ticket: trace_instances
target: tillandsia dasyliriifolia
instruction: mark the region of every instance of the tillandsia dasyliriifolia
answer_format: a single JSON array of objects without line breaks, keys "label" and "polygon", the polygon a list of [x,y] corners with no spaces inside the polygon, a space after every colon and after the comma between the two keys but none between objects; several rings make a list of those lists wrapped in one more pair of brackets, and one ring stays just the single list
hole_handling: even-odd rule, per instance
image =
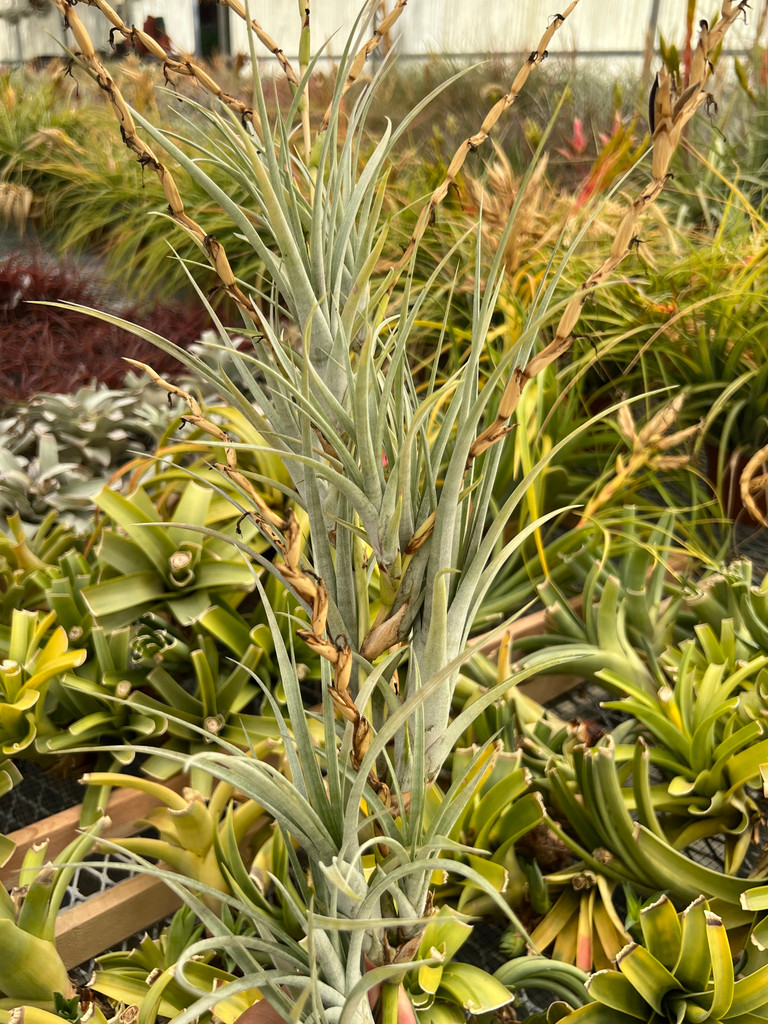
[{"label": "tillandsia dasyliriifolia", "polygon": [[[370,727],[355,703],[349,687],[352,656],[351,641],[336,627],[331,634],[326,628],[329,598],[325,582],[300,559],[300,533],[289,520],[277,525],[265,520],[251,494],[252,516],[285,560],[275,566],[309,611],[312,627],[304,638],[332,665],[333,681],[330,692],[336,708],[353,726],[352,761],[358,766],[366,750]],[[138,117],[133,116],[116,83],[106,70],[76,12],[76,0],[57,0],[58,6],[73,33],[81,62],[107,95],[116,114],[123,139],[142,165],[155,172],[162,184],[173,219],[190,233],[213,265],[223,287],[257,329],[264,326],[261,311],[241,287],[235,277],[222,244],[188,215],[170,170],[137,134]],[[105,0],[84,0],[103,12],[116,32],[142,45],[161,62],[167,78],[176,73],[190,77],[229,107],[246,132],[245,146],[252,135],[257,150],[267,128],[250,109],[221,90],[208,73],[188,58],[171,55],[145,33],[127,26]],[[403,586],[398,593],[384,595],[380,612],[359,645],[361,656],[371,661],[408,637],[418,600],[411,601]],[[514,82],[510,93],[489,112],[479,133],[471,138],[451,164],[455,174],[467,153],[480,146],[505,109],[513,103],[532,69],[542,62],[552,36],[579,2],[574,0],[562,15],[551,18],[537,49],[529,56]],[[225,444],[227,465],[221,468],[235,481],[247,498],[250,494],[238,474],[234,447],[207,425],[207,418],[179,391],[175,391],[191,408],[191,421]],[[400,2],[351,63],[347,79],[348,84],[369,55],[406,5]],[[413,526],[413,536],[402,544],[406,563],[431,537],[433,519]],[[259,159],[253,159],[253,172],[266,192],[274,187]],[[315,316],[311,323],[313,344],[323,319]],[[372,784],[382,793],[383,784],[372,779]],[[302,330],[309,331],[309,323],[297,322]],[[237,13],[241,13],[235,4],[227,3]],[[376,540],[376,527],[370,535]],[[266,43],[273,53],[277,48]],[[252,229],[250,222],[242,230]],[[246,215],[241,213],[239,225]]]},{"label": "tillandsia dasyliriifolia", "polygon": [[[353,723],[353,761],[359,765],[370,738],[370,727],[356,707],[348,689],[353,653],[345,636],[329,639],[326,634],[328,596],[322,579],[312,579],[299,565],[300,530],[292,512],[284,522],[267,508],[252,485],[238,470],[236,452],[226,434],[206,417],[192,395],[161,378],[147,365],[131,361],[146,372],[156,384],[185,402],[190,410],[187,419],[225,444],[227,464],[218,467],[243,489],[255,506],[251,515],[286,560],[277,566],[286,583],[311,609],[312,629],[302,631],[303,638],[333,665],[334,679],[330,694],[344,718]],[[57,0],[57,4],[79,47],[77,55],[108,97],[116,114],[124,142],[136,155],[140,164],[155,171],[162,185],[174,219],[190,232],[207,254],[223,287],[250,319],[255,320],[258,314],[250,299],[239,288],[222,245],[188,216],[171,172],[139,137],[128,106],[116,84],[98,57],[88,34],[69,0]],[[98,7],[120,33],[133,42],[139,42],[162,61],[166,77],[170,71],[192,76],[211,93],[235,109],[241,119],[250,121],[257,128],[252,110],[222,91],[203,70],[189,60],[175,60],[168,55],[157,42],[141,30],[127,27],[112,8],[101,0],[85,0],[89,5]],[[274,527],[286,533],[284,541]],[[229,3],[238,14],[237,4]]]}]

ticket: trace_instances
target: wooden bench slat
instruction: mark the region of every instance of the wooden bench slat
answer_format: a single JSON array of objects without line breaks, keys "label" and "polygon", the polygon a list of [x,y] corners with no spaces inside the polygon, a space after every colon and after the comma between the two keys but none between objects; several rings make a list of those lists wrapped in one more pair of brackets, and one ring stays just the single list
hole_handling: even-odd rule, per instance
[{"label": "wooden bench slat", "polygon": [[[0,880],[10,888],[15,882],[27,850],[36,843],[49,839],[47,859],[55,863],[56,858],[75,837],[78,830],[82,804],[72,807],[10,833],[8,837],[17,845],[10,859],[0,870]],[[145,817],[159,803],[155,798],[144,793],[128,789],[115,789],[110,796],[107,811],[110,823],[103,831],[104,838],[118,838],[131,835],[135,830],[135,823]],[[187,776],[177,776],[166,784],[178,793],[188,781]]]},{"label": "wooden bench slat", "polygon": [[63,911],[58,915],[56,925],[56,945],[67,969],[73,968],[138,933],[142,933],[155,922],[171,914],[181,906],[180,898],[159,879],[146,875],[138,875],[119,882],[107,890],[90,897],[86,900]]}]

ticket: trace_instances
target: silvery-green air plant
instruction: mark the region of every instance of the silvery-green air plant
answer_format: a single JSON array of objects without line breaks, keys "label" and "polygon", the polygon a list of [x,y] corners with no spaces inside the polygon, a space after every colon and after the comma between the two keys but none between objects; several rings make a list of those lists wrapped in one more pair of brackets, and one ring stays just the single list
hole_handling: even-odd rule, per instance
[{"label": "silvery-green air plant", "polygon": [[[627,254],[642,211],[660,195],[682,126],[704,100],[703,88],[675,99],[668,79],[658,89],[652,181],[626,212],[605,263],[562,305],[554,301],[558,273],[543,283],[520,337],[484,379],[479,368],[503,279],[503,239],[491,267],[484,267],[478,233],[471,342],[462,366],[447,381],[438,376],[438,353],[452,313],[446,301],[443,328],[434,332],[434,369],[417,379],[411,370],[409,342],[445,267],[415,288],[409,275],[419,242],[468,154],[478,148],[526,82],[578,0],[548,22],[544,35],[475,136],[463,143],[417,222],[411,243],[396,268],[379,271],[392,219],[384,214],[389,171],[406,130],[428,101],[373,140],[364,127],[381,76],[393,72],[389,62],[366,84],[347,94],[367,55],[406,5],[400,0],[366,44],[364,29],[377,4],[366,5],[344,52],[332,99],[315,139],[310,136],[310,91],[316,58],[309,58],[309,16],[302,31],[300,76],[287,70],[293,97],[286,112],[268,112],[256,51],[264,42],[290,68],[282,52],[236,0],[225,3],[248,21],[254,80],[251,106],[221,92],[208,74],[190,61],[170,57],[145,32],[126,26],[104,0],[91,0],[123,35],[139,41],[164,63],[166,73],[190,75],[217,98],[212,105],[186,100],[177,132],[163,132],[131,110],[98,57],[72,3],[55,0],[71,31],[78,59],[108,96],[128,148],[163,184],[171,219],[195,239],[243,317],[233,330],[216,320],[229,374],[212,368],[144,329],[123,325],[177,356],[256,426],[266,449],[280,454],[292,476],[289,496],[297,512],[276,521],[258,500],[258,483],[240,474],[234,443],[219,468],[239,487],[241,514],[251,518],[276,550],[271,562],[241,543],[243,556],[289,585],[307,613],[298,635],[322,656],[324,745],[314,745],[295,667],[269,608],[286,701],[284,713],[264,684],[265,697],[283,732],[289,774],[229,749],[198,755],[197,761],[269,810],[286,839],[293,887],[279,884],[280,898],[303,927],[298,943],[266,914],[244,878],[233,883],[254,923],[256,939],[222,936],[223,925],[199,901],[195,904],[214,937],[191,949],[226,948],[246,975],[240,987],[257,986],[280,1012],[308,1020],[352,1022],[372,1019],[366,991],[381,982],[384,1019],[395,1022],[399,982],[419,954],[421,932],[431,909],[430,883],[438,854],[441,868],[464,874],[510,911],[482,875],[451,857],[450,831],[486,777],[495,752],[491,743],[478,751],[463,776],[441,791],[439,775],[469,720],[499,695],[497,687],[452,722],[451,700],[476,612],[498,569],[537,524],[508,541],[504,528],[542,466],[535,466],[510,495],[494,495],[495,468],[525,382],[567,350],[583,304]],[[257,254],[265,270],[259,282],[239,279],[223,247],[183,205],[183,188],[158,154],[165,152],[232,220],[241,244]],[[490,981],[475,983],[461,1010],[489,1011],[504,1001]],[[191,422],[205,428],[206,414],[186,392],[154,375],[159,386],[189,402]],[[214,179],[228,176],[249,198],[239,206]],[[559,314],[553,342],[536,354],[536,336]],[[254,355],[242,355],[230,339],[235,332],[253,339]],[[727,28],[740,8],[725,0],[722,20]],[[438,963],[442,954],[431,948],[424,963]]]}]

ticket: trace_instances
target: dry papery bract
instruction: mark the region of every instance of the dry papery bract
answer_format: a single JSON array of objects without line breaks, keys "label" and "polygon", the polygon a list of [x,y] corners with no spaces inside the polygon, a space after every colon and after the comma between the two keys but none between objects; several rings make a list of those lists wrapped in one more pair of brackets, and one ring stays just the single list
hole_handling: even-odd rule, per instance
[{"label": "dry papery bract", "polygon": [[759,506],[756,499],[760,498],[764,499],[768,491],[768,444],[753,455],[749,460],[743,470],[740,479],[740,494],[744,506],[753,519],[764,527],[768,527],[768,518]]},{"label": "dry papery bract", "polygon": [[482,230],[485,242],[495,252],[522,186],[523,192],[515,219],[508,234],[504,251],[504,263],[506,275],[513,276],[523,260],[542,252],[546,254],[556,242],[567,211],[568,199],[556,193],[546,177],[548,159],[546,155],[542,156],[526,184],[515,175],[510,163],[499,145],[494,142],[495,160],[490,164],[484,181],[469,174],[465,174],[464,183],[469,203],[474,211],[482,214]]},{"label": "dry papery bract", "polygon": [[690,463],[690,456],[680,451],[681,446],[700,431],[702,424],[696,424],[676,431],[672,430],[686,398],[685,392],[680,392],[662,407],[638,432],[629,405],[621,405],[618,414],[619,427],[626,440],[632,445],[628,458],[617,455],[613,478],[588,500],[581,515],[580,526],[589,521],[601,507],[608,505],[614,494],[622,489],[630,479],[645,468],[660,474],[684,467]]},{"label": "dry papery bract", "polygon": [[10,227],[15,227],[22,236],[30,215],[34,198],[32,191],[27,186],[6,182],[0,182],[0,224]]}]

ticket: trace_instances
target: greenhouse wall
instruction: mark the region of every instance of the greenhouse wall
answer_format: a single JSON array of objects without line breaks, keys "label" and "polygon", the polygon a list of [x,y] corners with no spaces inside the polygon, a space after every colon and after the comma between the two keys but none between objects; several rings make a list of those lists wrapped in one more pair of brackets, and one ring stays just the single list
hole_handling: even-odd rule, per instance
[{"label": "greenhouse wall", "polygon": [[[29,14],[30,6],[27,0],[0,0],[0,63],[11,63],[61,55],[63,46],[73,45],[62,28],[62,20],[54,4],[50,3],[48,11],[42,14]],[[127,23],[142,26],[148,15],[164,18],[167,31],[179,51],[193,53],[196,49],[196,0],[132,0],[128,3],[111,3]],[[83,3],[78,5],[77,11],[98,49],[109,52],[109,28],[102,14]]]},{"label": "greenhouse wall", "polygon": [[[400,55],[406,58],[440,53],[446,56],[471,56],[525,51],[535,44],[557,4],[548,0],[519,0],[515,3],[481,0],[468,4],[462,0],[410,0],[391,35]],[[553,50],[591,55],[620,56],[643,55],[649,30],[655,25],[668,42],[682,43],[687,0],[581,0],[580,6],[559,33]],[[29,0],[0,0],[0,63],[57,55],[63,36],[60,17],[51,3],[48,14],[29,16]],[[211,4],[200,6],[200,0],[126,0],[113,4],[127,23],[142,26],[147,16],[164,17],[166,30],[179,51],[192,53],[199,48],[201,20]],[[328,57],[338,58],[361,6],[359,0],[316,0],[312,5],[312,40],[327,40]],[[250,5],[251,14],[291,58],[298,53],[300,26],[297,0],[253,0]],[[765,19],[765,4],[753,3],[747,23],[734,26],[729,39],[730,49],[750,48]],[[222,40],[222,50],[248,52],[247,31],[241,19],[229,11],[229,40]],[[108,50],[107,35],[100,15],[82,3],[77,10],[98,45]],[[720,5],[716,0],[699,0],[697,16],[713,19]],[[390,11],[394,0],[385,0],[385,9]]]}]

